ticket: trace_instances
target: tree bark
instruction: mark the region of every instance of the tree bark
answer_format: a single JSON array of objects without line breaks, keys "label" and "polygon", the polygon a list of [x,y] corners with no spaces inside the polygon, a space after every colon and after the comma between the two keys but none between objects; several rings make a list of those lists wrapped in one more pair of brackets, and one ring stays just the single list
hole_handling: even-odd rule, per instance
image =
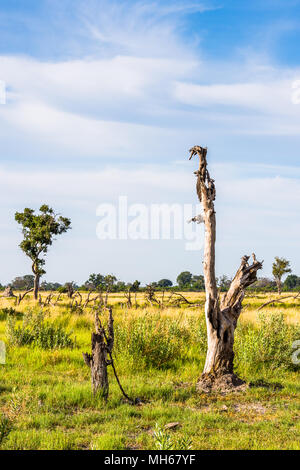
[{"label": "tree bark", "polygon": [[281,280],[278,279],[277,282],[278,295],[280,296],[282,292],[282,285]]},{"label": "tree bark", "polygon": [[241,265],[234,278],[227,293],[220,300],[216,282],[215,269],[216,216],[214,205],[216,193],[214,180],[210,178],[207,168],[207,149],[197,146],[191,149],[190,159],[195,155],[199,156],[200,161],[199,170],[195,173],[197,177],[197,195],[203,207],[205,230],[204,259],[203,264],[206,296],[205,311],[208,346],[207,355],[203,373],[198,382],[197,389],[206,392],[215,389],[221,389],[226,390],[241,386],[243,382],[233,373],[234,363],[234,335],[238,319],[241,312],[245,289],[257,280],[256,272],[262,268],[262,263],[257,261],[253,254],[253,264],[248,264],[249,256],[243,256]]},{"label": "tree bark", "polygon": [[104,328],[103,328],[99,319],[98,312],[95,315],[95,324],[96,332],[92,334],[91,342],[92,344],[92,354],[84,353],[83,356],[85,362],[91,370],[92,391],[95,396],[100,393],[107,401],[109,390],[109,384],[108,379],[107,366],[111,364],[111,360],[108,360],[108,355],[112,352],[114,341],[114,333],[113,324],[112,309],[109,309],[108,335],[106,335]]}]

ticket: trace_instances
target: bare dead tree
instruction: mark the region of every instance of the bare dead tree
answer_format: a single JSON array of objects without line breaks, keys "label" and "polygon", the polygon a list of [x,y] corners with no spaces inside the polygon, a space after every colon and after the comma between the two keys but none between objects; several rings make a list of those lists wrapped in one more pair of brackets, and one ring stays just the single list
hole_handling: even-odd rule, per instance
[{"label": "bare dead tree", "polygon": [[152,307],[154,302],[160,306],[160,302],[158,300],[155,295],[155,290],[154,288],[151,284],[146,286],[145,299],[149,302]]},{"label": "bare dead tree", "polygon": [[195,172],[197,179],[196,189],[199,200],[202,204],[204,212],[203,216],[205,227],[204,262],[204,272],[206,296],[205,311],[208,341],[208,347],[206,361],[202,375],[199,380],[197,386],[197,390],[207,392],[212,390],[225,389],[229,390],[243,385],[243,381],[233,373],[234,354],[233,350],[235,329],[242,309],[242,303],[245,293],[245,289],[257,280],[257,271],[262,268],[262,264],[253,255],[253,263],[249,265],[249,256],[244,256],[240,266],[228,290],[221,299],[217,287],[215,271],[216,215],[214,205],[216,194],[215,184],[207,169],[207,149],[196,145],[190,151],[190,159],[197,154],[199,158],[199,170]]},{"label": "bare dead tree", "polygon": [[131,287],[130,287],[127,292],[124,292],[124,296],[127,300],[127,308],[130,309],[132,308],[132,304],[131,291]]},{"label": "bare dead tree", "polygon": [[71,282],[67,282],[65,286],[67,290],[67,294],[70,299],[72,299],[75,292],[74,287],[74,283],[73,281]]},{"label": "bare dead tree", "polygon": [[88,295],[84,303],[84,308],[88,306],[90,304],[88,303],[94,302],[94,307],[96,304],[96,302],[99,298],[100,304],[101,305],[103,305],[103,298],[102,293],[101,293],[93,298],[90,298],[90,296],[92,292],[90,291],[89,290]]},{"label": "bare dead tree", "polygon": [[53,304],[55,307],[61,299],[62,295],[62,293],[59,293],[59,294],[56,299],[54,303]]},{"label": "bare dead tree", "polygon": [[31,292],[33,292],[34,289],[32,288],[28,290],[25,293],[21,294],[20,293],[17,299],[17,305],[21,305],[20,304],[25,297]]},{"label": "bare dead tree", "polygon": [[81,306],[83,298],[82,297],[82,296],[78,290],[76,291],[75,292],[73,296],[73,298],[79,297],[80,301],[79,299],[79,302],[76,303],[80,306]]},{"label": "bare dead tree", "polygon": [[179,305],[181,303],[185,303],[190,305],[194,305],[189,300],[180,293],[179,293],[173,292],[175,293],[172,293],[171,297],[175,296],[177,296],[178,297],[171,302],[171,298],[170,297],[169,302],[173,303],[174,304]]},{"label": "bare dead tree", "polygon": [[86,299],[84,304],[84,308],[87,307],[88,303],[89,305],[90,299],[91,291],[89,291]]},{"label": "bare dead tree", "polygon": [[97,310],[95,314],[95,332],[93,332],[91,340],[92,344],[92,354],[83,353],[83,358],[86,364],[91,370],[92,388],[94,396],[95,395],[100,392],[107,401],[109,390],[109,386],[107,368],[111,363],[108,359],[108,353],[112,353],[114,342],[114,333],[113,322],[112,309],[109,309],[109,315],[108,332],[107,336],[99,318],[99,311]]},{"label": "bare dead tree", "polygon": [[169,307],[179,307],[182,305],[189,307],[198,307],[203,305],[201,304],[196,304],[191,302],[184,296],[181,293],[173,292],[166,298],[164,290],[160,299],[155,296],[155,291],[152,285],[148,285],[145,294],[145,298],[151,305],[156,304],[159,308],[163,309]]},{"label": "bare dead tree", "polygon": [[44,305],[53,305],[51,302],[52,299],[54,295],[52,291],[46,298],[45,301]]}]

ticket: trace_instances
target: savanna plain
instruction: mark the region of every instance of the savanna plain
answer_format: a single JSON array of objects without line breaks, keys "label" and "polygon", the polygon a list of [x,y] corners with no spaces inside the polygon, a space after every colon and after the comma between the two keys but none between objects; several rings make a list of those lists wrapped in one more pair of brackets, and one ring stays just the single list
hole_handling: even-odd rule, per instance
[{"label": "savanna plain", "polygon": [[[6,344],[6,364],[0,364],[0,449],[122,450],[163,449],[300,449],[300,381],[299,366],[292,359],[294,342],[300,340],[300,299],[290,298],[259,310],[268,300],[276,298],[276,294],[247,294],[243,303],[244,307],[235,336],[235,370],[249,385],[245,392],[226,394],[207,394],[197,392],[195,386],[204,366],[206,351],[206,329],[204,313],[205,293],[184,293],[190,303],[162,308],[146,302],[143,294],[139,293],[133,307],[129,309],[122,294],[109,294],[108,304],[113,307],[115,332],[114,361],[117,373],[124,389],[129,396],[138,399],[135,405],[128,403],[121,393],[111,367],[109,367],[109,396],[107,401],[92,394],[90,372],[83,360],[82,353],[91,351],[91,334],[94,329],[95,304],[90,303],[85,307],[70,302],[65,294],[48,305],[35,304],[29,295],[17,306],[15,299],[0,298],[0,340]],[[99,314],[103,323],[107,323],[107,314],[105,310]],[[49,294],[44,292],[41,299],[42,304]],[[88,293],[82,293],[83,301]]]}]

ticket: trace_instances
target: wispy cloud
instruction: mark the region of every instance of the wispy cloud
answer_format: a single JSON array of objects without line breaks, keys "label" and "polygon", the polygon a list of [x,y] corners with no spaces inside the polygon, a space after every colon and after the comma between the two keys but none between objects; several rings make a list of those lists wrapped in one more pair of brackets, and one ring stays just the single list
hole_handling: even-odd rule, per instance
[{"label": "wispy cloud", "polygon": [[117,49],[118,53],[142,56],[171,57],[182,55],[192,57],[194,50],[195,36],[185,36],[185,44],[183,44],[182,35],[186,29],[185,16],[192,14],[205,12],[217,8],[212,5],[201,2],[139,1],[112,2],[104,0],[84,2],[79,9],[79,14],[87,29],[91,34],[93,38],[99,41],[99,52],[105,53],[103,47],[101,50],[101,44],[107,49],[106,53],[114,53]]}]

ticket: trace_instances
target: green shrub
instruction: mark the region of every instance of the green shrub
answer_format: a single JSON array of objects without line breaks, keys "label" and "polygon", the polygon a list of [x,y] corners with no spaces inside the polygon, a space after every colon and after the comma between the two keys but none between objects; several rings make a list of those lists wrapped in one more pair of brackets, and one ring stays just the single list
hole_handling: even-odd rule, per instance
[{"label": "green shrub", "polygon": [[154,315],[147,314],[143,317],[126,321],[122,325],[118,324],[115,327],[116,350],[121,352],[126,351],[129,355],[134,357],[136,363],[143,363],[147,367],[161,368],[166,366],[173,360],[182,354],[183,343],[187,333],[177,320],[172,320],[162,317],[158,314]]},{"label": "green shrub", "polygon": [[260,314],[258,318],[258,325],[246,324],[248,325],[240,325],[237,330],[235,342],[235,350],[237,363],[240,363],[245,366],[256,369],[264,365],[271,369],[284,368],[292,369],[295,367],[292,362],[292,343],[300,338],[300,331],[299,327],[287,324],[282,313],[274,313],[270,315]]},{"label": "green shrub", "polygon": [[188,325],[187,329],[190,336],[189,341],[197,346],[201,353],[206,353],[207,349],[207,333],[206,322],[204,313],[194,318],[190,318],[188,321]]},{"label": "green shrub", "polygon": [[8,317],[7,322],[7,337],[9,344],[16,346],[23,346],[30,345],[44,349],[51,349],[72,348],[74,347],[74,343],[70,336],[71,334],[67,333],[61,325],[54,325],[45,321],[44,314],[42,311],[35,313],[31,310],[24,315],[23,321],[21,326],[16,326],[16,319],[11,316]]},{"label": "green shrub", "polygon": [[7,308],[2,308],[0,311],[0,321],[7,319],[10,316],[18,317],[18,318],[23,316],[24,315],[20,312],[11,307]]},{"label": "green shrub", "polygon": [[188,450],[192,449],[192,441],[189,437],[185,436],[178,438],[174,435],[172,435],[163,428],[156,423],[155,429],[153,433],[154,442],[154,446],[155,450]]}]

